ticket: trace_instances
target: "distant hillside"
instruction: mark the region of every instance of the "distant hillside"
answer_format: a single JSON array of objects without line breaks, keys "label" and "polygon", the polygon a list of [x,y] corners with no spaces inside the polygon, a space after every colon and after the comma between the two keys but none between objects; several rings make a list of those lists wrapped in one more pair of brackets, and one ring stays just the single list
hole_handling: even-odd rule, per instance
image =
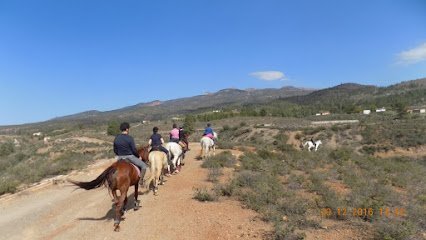
[{"label": "distant hillside", "polygon": [[134,105],[111,111],[102,112],[98,111],[89,111],[72,115],[56,118],[47,122],[60,122],[74,120],[72,121],[93,122],[106,122],[115,119],[126,119],[130,121],[147,120],[154,120],[175,115],[191,113],[199,109],[218,108],[232,104],[262,103],[281,98],[308,94],[315,90],[297,88],[288,86],[278,89],[269,88],[267,89],[250,89],[246,90],[234,89],[224,89],[217,92],[203,95],[164,101],[154,101],[146,103],[141,103]]},{"label": "distant hillside", "polygon": [[289,102],[299,104],[305,105],[310,104],[321,104],[333,102],[347,101],[348,100],[356,101],[364,98],[378,93],[378,87],[373,86],[363,85],[352,83],[346,83],[337,86],[325,89],[319,90],[303,96],[296,96],[285,98],[283,99]]},{"label": "distant hillside", "polygon": [[379,87],[367,85],[363,85],[352,83],[346,83],[333,87],[312,92],[309,94],[282,98],[273,101],[265,105],[261,104],[253,107],[258,108],[267,108],[272,115],[291,116],[308,116],[320,111],[330,111],[336,113],[350,113],[359,112],[361,108],[372,109],[379,107],[395,108],[397,106],[417,106],[426,105],[426,78],[408,81],[386,87]]},{"label": "distant hillside", "polygon": [[351,83],[347,83],[321,90],[306,89],[291,87],[260,89],[224,89],[214,93],[164,101],[157,100],[145,103],[141,103],[115,110],[102,112],[94,110],[57,118],[39,123],[0,127],[0,132],[5,133],[14,132],[28,128],[34,129],[41,128],[55,128],[78,125],[82,126],[102,124],[113,120],[120,121],[124,120],[133,122],[145,120],[160,120],[174,116],[207,112],[217,109],[235,109],[240,110],[240,114],[249,116],[259,114],[288,117],[299,117],[310,116],[319,111],[330,111],[336,113],[350,113],[359,112],[361,108],[392,107],[399,105],[418,106],[426,105],[426,78],[409,81],[406,81],[386,87],[381,87]]}]

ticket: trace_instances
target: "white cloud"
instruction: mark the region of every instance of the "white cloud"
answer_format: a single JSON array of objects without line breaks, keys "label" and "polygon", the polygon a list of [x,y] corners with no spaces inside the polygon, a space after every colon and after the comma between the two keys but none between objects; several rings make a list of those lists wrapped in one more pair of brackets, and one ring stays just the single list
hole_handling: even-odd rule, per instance
[{"label": "white cloud", "polygon": [[258,71],[260,72],[256,72],[250,73],[250,76],[266,81],[287,80],[285,79],[287,79],[284,73],[279,71]]},{"label": "white cloud", "polygon": [[398,59],[397,63],[400,64],[412,64],[426,60],[426,43],[423,43],[415,48],[404,51],[398,54]]}]

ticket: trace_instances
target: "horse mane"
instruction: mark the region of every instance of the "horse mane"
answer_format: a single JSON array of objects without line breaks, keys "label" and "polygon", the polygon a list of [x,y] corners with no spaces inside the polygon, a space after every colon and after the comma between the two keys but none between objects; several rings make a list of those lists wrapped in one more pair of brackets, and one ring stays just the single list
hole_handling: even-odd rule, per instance
[{"label": "horse mane", "polygon": [[136,149],[138,153],[142,151],[143,150],[147,150],[149,147],[149,145],[145,145],[147,146],[140,146],[140,147]]},{"label": "horse mane", "polygon": [[[142,156],[142,160],[146,162],[150,160],[148,159],[149,153],[149,145],[145,145],[147,146],[142,146],[138,148],[137,147],[137,152],[140,156],[141,158]],[[146,157],[144,160],[144,156],[146,153]]]}]

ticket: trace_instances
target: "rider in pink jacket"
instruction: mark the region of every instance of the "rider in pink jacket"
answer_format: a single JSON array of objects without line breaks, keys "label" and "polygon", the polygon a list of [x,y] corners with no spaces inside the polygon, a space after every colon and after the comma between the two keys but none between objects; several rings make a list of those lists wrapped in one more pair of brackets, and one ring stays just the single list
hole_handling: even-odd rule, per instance
[{"label": "rider in pink jacket", "polygon": [[179,143],[179,129],[178,129],[176,124],[173,124],[173,128],[170,133],[170,142],[174,142]]}]

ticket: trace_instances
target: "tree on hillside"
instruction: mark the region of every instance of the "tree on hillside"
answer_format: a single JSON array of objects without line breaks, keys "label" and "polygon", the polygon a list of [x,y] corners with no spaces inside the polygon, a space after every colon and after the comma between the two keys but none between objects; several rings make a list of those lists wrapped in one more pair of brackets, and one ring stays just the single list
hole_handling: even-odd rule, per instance
[{"label": "tree on hillside", "polygon": [[392,109],[393,107],[397,113],[398,117],[398,118],[402,118],[406,117],[407,113],[407,105],[406,101],[401,98],[397,98],[392,105]]},{"label": "tree on hillside", "polygon": [[108,124],[107,130],[107,134],[110,135],[115,136],[119,134],[120,133],[119,124],[118,122],[114,121]]},{"label": "tree on hillside", "polygon": [[190,133],[189,134],[193,133],[195,129],[194,125],[196,121],[196,118],[192,115],[187,115],[184,120],[183,128],[184,128],[186,132]]}]

